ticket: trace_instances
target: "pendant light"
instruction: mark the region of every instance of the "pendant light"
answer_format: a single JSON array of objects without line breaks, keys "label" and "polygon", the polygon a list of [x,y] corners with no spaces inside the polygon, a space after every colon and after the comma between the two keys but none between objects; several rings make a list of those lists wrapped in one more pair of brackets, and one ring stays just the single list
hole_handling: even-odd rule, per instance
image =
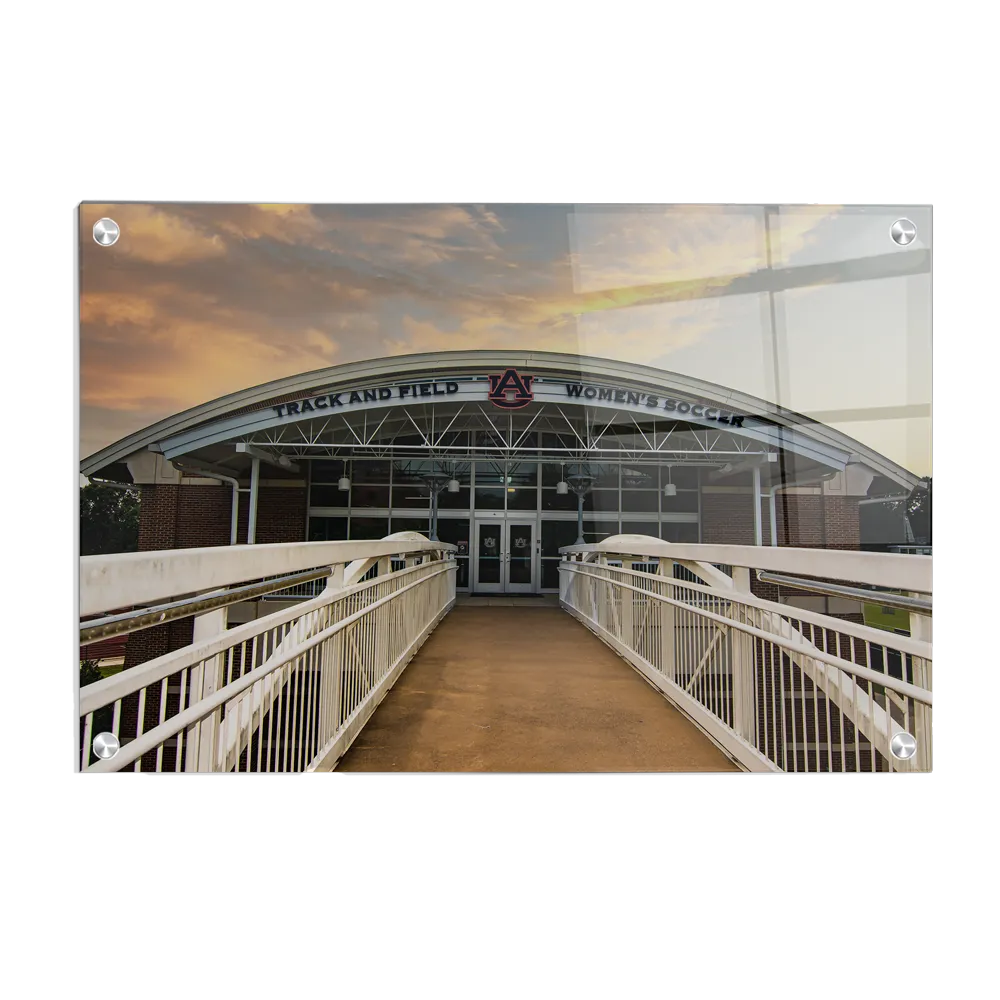
[{"label": "pendant light", "polygon": [[667,465],[668,481],[663,488],[663,495],[667,497],[674,497],[677,493],[677,486],[671,482],[672,465]]},{"label": "pendant light", "polygon": [[561,476],[560,480],[556,485],[556,493],[560,495],[567,495],[569,491],[569,485],[565,480],[564,467],[565,469],[564,463],[561,463]]}]

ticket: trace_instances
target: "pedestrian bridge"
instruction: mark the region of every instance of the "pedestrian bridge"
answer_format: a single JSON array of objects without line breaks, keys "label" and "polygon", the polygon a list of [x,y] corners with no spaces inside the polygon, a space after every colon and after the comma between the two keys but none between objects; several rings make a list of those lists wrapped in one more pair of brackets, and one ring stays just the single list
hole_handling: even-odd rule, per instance
[{"label": "pedestrian bridge", "polygon": [[[408,531],[375,541],[251,545],[135,553],[81,558],[81,645],[124,633],[183,636],[176,647],[80,689],[79,763],[84,770],[273,772],[342,770],[473,771],[927,771],[932,766],[931,560],[929,556],[750,546],[673,544],[637,534],[562,549],[559,596],[500,600],[456,595],[454,547]],[[860,613],[864,604],[901,610],[910,616],[907,634],[866,626]],[[92,750],[94,736],[113,732],[121,747],[113,757],[99,760]]]}]

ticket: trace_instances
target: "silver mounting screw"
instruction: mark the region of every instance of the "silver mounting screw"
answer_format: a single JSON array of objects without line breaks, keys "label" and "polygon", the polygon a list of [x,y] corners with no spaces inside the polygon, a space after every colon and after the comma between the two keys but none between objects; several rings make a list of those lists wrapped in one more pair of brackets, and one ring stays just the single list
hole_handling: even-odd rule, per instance
[{"label": "silver mounting screw", "polygon": [[120,748],[120,743],[117,737],[113,733],[103,732],[97,735],[93,741],[93,750],[97,757],[103,760],[109,759],[115,756]]},{"label": "silver mounting screw", "polygon": [[111,246],[118,240],[120,233],[120,229],[117,223],[113,220],[109,218],[102,218],[95,223],[93,229],[93,238],[100,246]]},{"label": "silver mounting screw", "polygon": [[894,757],[900,760],[908,760],[914,756],[917,746],[915,738],[909,732],[901,731],[896,734],[892,739],[890,743],[890,751]]},{"label": "silver mounting screw", "polygon": [[916,226],[908,219],[903,218],[898,220],[893,223],[890,229],[890,233],[891,237],[896,244],[900,246],[905,246],[912,242],[916,237]]}]

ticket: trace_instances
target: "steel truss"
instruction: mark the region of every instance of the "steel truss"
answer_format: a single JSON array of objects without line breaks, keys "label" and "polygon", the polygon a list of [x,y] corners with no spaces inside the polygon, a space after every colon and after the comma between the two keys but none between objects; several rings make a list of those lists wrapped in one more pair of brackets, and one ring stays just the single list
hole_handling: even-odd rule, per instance
[{"label": "steel truss", "polygon": [[571,462],[608,459],[628,461],[678,461],[687,464],[719,464],[766,454],[766,445],[725,429],[705,428],[673,419],[639,419],[635,413],[592,407],[567,409],[556,403],[542,403],[523,413],[503,413],[484,403],[426,404],[394,408],[381,412],[340,413],[278,427],[244,437],[245,443],[291,459],[342,458],[363,454],[371,458],[428,456],[451,460],[491,459]]}]

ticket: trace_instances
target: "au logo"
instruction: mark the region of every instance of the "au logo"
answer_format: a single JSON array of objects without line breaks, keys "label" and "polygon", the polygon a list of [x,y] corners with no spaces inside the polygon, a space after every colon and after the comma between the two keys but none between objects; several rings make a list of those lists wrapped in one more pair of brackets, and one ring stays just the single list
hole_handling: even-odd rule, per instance
[{"label": "au logo", "polygon": [[520,375],[513,369],[507,369],[501,375],[488,375],[490,385],[488,399],[495,405],[501,408],[510,409],[522,408],[533,400],[533,392],[531,387],[534,377],[529,375]]}]

